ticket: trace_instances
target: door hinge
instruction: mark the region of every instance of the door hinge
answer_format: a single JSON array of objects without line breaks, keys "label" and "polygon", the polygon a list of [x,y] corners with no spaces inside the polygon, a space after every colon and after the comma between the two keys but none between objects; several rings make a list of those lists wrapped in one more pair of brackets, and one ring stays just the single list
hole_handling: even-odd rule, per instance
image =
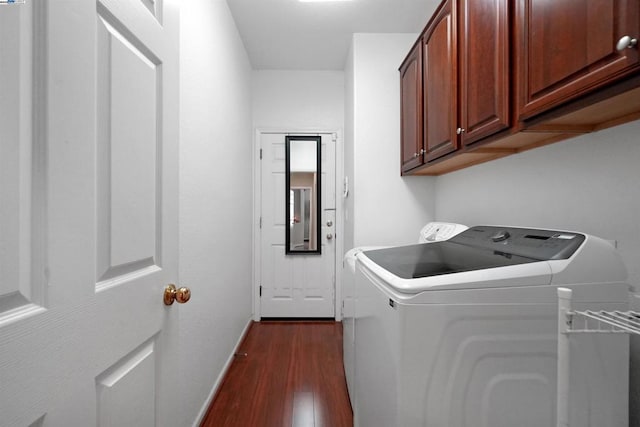
[{"label": "door hinge", "polygon": [[262,285],[260,285],[259,288],[259,295],[261,298],[262,294]]},{"label": "door hinge", "polygon": [[262,160],[263,156],[263,150],[261,149],[260,148],[259,155],[260,160]]},{"label": "door hinge", "polygon": [[262,226],[262,217],[260,217],[259,220],[259,227],[261,230]]}]

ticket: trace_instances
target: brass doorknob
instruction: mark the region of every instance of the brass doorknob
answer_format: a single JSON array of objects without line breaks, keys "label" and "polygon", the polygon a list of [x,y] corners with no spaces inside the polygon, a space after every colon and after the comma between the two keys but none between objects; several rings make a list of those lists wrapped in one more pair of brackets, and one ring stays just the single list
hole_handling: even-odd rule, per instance
[{"label": "brass doorknob", "polygon": [[189,300],[191,296],[191,292],[188,287],[184,287],[176,288],[175,284],[171,284],[165,287],[164,294],[164,305],[172,305],[176,301],[181,304],[185,303]]}]

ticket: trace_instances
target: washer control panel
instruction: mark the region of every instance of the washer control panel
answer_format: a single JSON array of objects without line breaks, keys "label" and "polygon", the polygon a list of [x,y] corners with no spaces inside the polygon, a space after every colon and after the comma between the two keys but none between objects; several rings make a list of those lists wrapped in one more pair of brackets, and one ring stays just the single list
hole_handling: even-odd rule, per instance
[{"label": "washer control panel", "polygon": [[450,242],[463,244],[501,252],[507,254],[511,254],[543,260],[562,259],[567,259],[580,247],[586,238],[583,234],[570,232],[536,229],[508,227],[484,226],[475,226],[451,238]]}]

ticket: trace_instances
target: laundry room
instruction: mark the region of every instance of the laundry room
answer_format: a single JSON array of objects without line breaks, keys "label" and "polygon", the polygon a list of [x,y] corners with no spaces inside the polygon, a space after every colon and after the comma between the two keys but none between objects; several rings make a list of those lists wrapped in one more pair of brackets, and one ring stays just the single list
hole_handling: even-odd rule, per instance
[{"label": "laundry room", "polygon": [[[554,17],[551,3],[534,0],[481,0],[486,12],[499,11],[506,21],[494,21],[508,40],[507,57],[495,62],[510,93],[479,106],[506,110],[506,125],[477,139],[470,127],[451,122],[483,113],[460,107],[487,88],[497,94],[498,79],[463,90],[460,82],[482,66],[462,61],[476,27],[464,34],[462,17],[474,0],[196,0],[0,1],[0,272],[0,426],[158,425],[167,426],[229,425],[206,417],[235,364],[250,359],[241,346],[255,324],[315,320],[340,324],[340,339],[358,339],[356,280],[387,274],[371,264],[387,262],[375,254],[353,255],[354,287],[350,291],[344,258],[351,248],[429,245],[440,238],[428,224],[461,226],[442,240],[478,233],[497,244],[522,237],[527,247],[555,242],[566,252],[531,256],[549,263],[548,271],[530,274],[514,260],[530,255],[489,247],[505,263],[522,284],[486,295],[451,285],[435,298],[420,290],[423,299],[412,301],[395,287],[374,307],[395,312],[380,336],[364,321],[361,335],[380,345],[388,335],[396,345],[375,349],[377,357],[340,348],[367,373],[353,385],[369,391],[358,404],[348,383],[351,367],[337,361],[357,427],[419,426],[480,427],[468,414],[506,402],[523,413],[549,407],[545,420],[556,426],[556,286],[574,288],[576,307],[640,311],[640,57],[636,38],[640,33],[640,7],[635,0],[580,2],[580,13],[570,13],[569,2],[559,2]],[[474,378],[469,393],[511,374],[511,382],[481,402],[472,400],[460,418],[447,418],[465,399],[442,373],[458,363],[463,374],[472,368],[454,353],[435,354],[430,378],[403,371],[397,380],[377,356],[395,358],[414,368],[421,362],[405,348],[433,353],[432,348],[410,345],[410,333],[423,333],[448,348],[440,334],[419,324],[429,321],[472,349],[487,331],[462,332],[454,326],[475,318],[486,324],[523,313],[533,320],[544,316],[539,330],[517,320],[501,329],[509,354],[521,354],[533,371],[522,372],[514,358],[486,368],[494,378]],[[554,32],[569,21],[573,37],[585,37],[580,27],[604,17],[614,30],[584,71],[620,65],[611,81],[589,80],[584,89],[559,90],[568,102],[519,104],[527,89],[554,77],[552,67],[527,87],[514,75],[525,68],[523,45],[542,58],[568,57],[579,65],[583,51],[571,56],[550,38],[535,45],[514,21],[534,9]],[[629,384],[620,404],[630,427],[640,426],[640,336],[621,335],[579,339],[571,348],[572,373],[594,371],[578,388],[589,389],[596,380],[617,396]],[[299,254],[285,249],[285,225],[297,225],[293,197],[295,186],[313,189],[319,181],[312,232],[322,248],[313,253],[307,230]],[[314,180],[291,182],[290,137],[318,141]],[[583,412],[599,411],[610,427],[628,424],[607,413],[619,405],[595,391],[587,407],[580,391],[568,400],[575,427],[587,422]],[[428,37],[457,33],[456,66],[427,73]],[[373,404],[402,384],[398,399],[420,389],[430,400],[392,406],[393,414]],[[418,45],[420,85],[405,91],[401,76]],[[414,310],[417,305],[471,305],[482,302],[478,311],[435,311],[422,318]],[[583,265],[579,280],[592,293],[581,293],[556,265]],[[426,142],[438,124],[446,122],[452,138],[441,144]],[[496,410],[485,418],[493,426],[511,425],[513,413]],[[419,89],[414,123],[407,123],[404,100]],[[554,293],[515,290],[544,279]],[[534,383],[523,395],[541,404],[528,406],[508,393]],[[589,358],[588,351],[605,352],[602,342],[620,351],[610,358]],[[422,92],[428,78],[441,91],[437,100]],[[539,347],[513,344],[524,336],[542,337]],[[428,31],[446,14],[450,32]],[[412,135],[425,145],[407,151],[405,143]],[[623,354],[624,377],[613,368]],[[296,402],[282,404],[283,411],[296,412]],[[462,290],[469,299],[446,299]],[[611,282],[611,294],[595,286]],[[455,272],[475,279],[477,271]],[[325,425],[318,416],[306,425]],[[505,305],[524,304],[521,313]],[[600,277],[599,266],[615,275]],[[557,50],[546,57],[542,49]]]}]

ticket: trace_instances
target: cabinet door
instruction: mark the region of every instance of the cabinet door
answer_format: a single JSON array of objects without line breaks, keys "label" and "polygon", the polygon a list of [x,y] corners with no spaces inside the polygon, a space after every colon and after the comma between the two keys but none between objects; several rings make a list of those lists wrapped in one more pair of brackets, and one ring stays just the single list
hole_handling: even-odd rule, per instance
[{"label": "cabinet door", "polygon": [[460,113],[461,140],[465,146],[509,127],[509,96],[510,92],[509,67],[509,23],[508,0],[460,0],[458,14],[459,33],[460,99],[459,107]]},{"label": "cabinet door", "polygon": [[518,0],[516,15],[517,53],[518,67],[517,71],[519,91],[518,95],[519,117],[525,119],[583,95],[616,80],[638,68],[638,48],[617,50],[616,45],[619,39],[626,35],[638,39],[639,27],[639,0],[556,0],[552,1]]},{"label": "cabinet door", "polygon": [[422,38],[423,48],[424,112],[426,159],[428,161],[441,157],[458,149],[458,144],[456,132],[457,114],[457,59],[455,9],[455,1],[448,0],[442,4],[433,17]]},{"label": "cabinet door", "polygon": [[401,92],[401,170],[403,173],[412,169],[422,164],[423,155],[421,151],[423,147],[422,102],[422,48],[421,43],[417,43],[413,48],[403,63],[400,68]]}]

